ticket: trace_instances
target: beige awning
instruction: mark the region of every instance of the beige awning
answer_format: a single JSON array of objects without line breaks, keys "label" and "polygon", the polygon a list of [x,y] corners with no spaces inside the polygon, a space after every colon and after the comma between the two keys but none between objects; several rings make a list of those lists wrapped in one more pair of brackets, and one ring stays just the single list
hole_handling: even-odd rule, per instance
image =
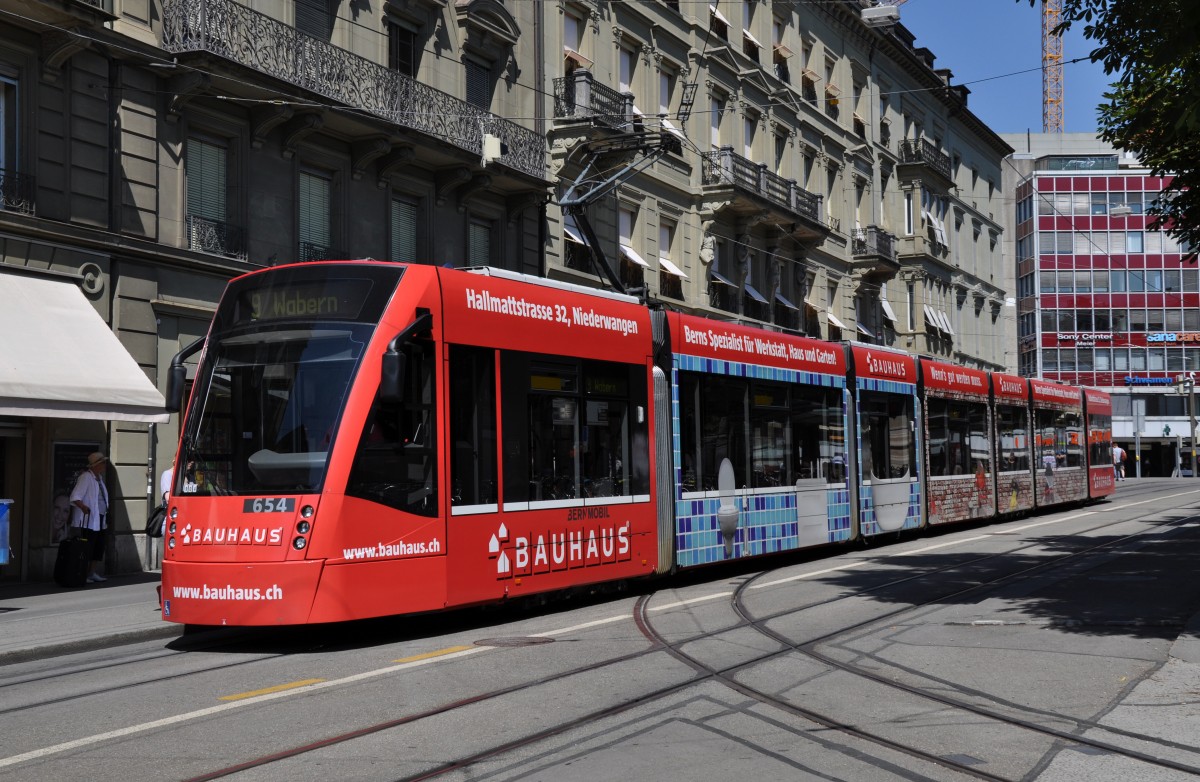
[{"label": "beige awning", "polygon": [[838,328],[842,330],[847,330],[847,327],[831,312],[827,312],[827,317],[830,323]]},{"label": "beige awning", "polygon": [[642,267],[647,269],[650,268],[648,263],[631,247],[621,243],[620,248],[621,254],[625,259]]},{"label": "beige awning", "polygon": [[118,420],[164,423],[170,421],[162,395],[74,283],[0,272],[0,368],[0,414],[36,417]]}]

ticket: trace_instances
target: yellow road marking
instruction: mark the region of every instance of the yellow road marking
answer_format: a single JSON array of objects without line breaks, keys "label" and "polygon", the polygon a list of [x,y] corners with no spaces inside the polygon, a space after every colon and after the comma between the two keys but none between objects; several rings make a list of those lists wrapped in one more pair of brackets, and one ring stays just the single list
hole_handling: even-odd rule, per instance
[{"label": "yellow road marking", "polygon": [[303,687],[323,682],[325,679],[319,679],[313,678],[274,686],[242,693],[220,697],[219,700],[226,701],[235,701]]},{"label": "yellow road marking", "polygon": [[469,645],[461,645],[439,650],[393,660],[394,663],[406,663],[433,658],[466,650],[476,648]]}]

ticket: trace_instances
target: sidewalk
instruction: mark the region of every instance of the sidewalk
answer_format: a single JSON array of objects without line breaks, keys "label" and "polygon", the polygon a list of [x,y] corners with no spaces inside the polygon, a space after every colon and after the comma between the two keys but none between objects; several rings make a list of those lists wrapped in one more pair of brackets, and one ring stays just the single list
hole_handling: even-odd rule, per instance
[{"label": "sidewalk", "polygon": [[158,606],[157,588],[161,577],[155,572],[108,577],[106,582],[75,589],[62,588],[52,583],[43,583],[0,586],[0,665],[151,639],[176,637],[183,633],[184,626],[163,621]]}]

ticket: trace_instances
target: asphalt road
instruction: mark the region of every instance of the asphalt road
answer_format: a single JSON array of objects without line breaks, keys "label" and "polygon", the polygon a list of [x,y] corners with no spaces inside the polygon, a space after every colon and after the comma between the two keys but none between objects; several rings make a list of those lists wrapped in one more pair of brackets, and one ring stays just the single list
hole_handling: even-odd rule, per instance
[{"label": "asphalt road", "polygon": [[523,610],[495,609],[300,630],[243,632],[217,639],[156,641],[0,667],[0,780],[411,780],[818,780],[1180,780],[1200,777],[1200,643],[1186,629],[1200,609],[1200,583],[1192,576],[1200,549],[1200,489],[1185,482],[1129,483],[1108,503],[991,526],[961,527],[866,548],[838,549],[645,585],[622,594]]}]

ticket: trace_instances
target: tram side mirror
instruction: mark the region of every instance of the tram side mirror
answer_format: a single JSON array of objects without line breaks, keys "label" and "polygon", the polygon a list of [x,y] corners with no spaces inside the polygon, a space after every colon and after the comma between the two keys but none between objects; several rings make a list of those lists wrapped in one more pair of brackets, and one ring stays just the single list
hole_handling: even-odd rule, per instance
[{"label": "tram side mirror", "polygon": [[182,365],[173,365],[168,369],[167,388],[165,398],[165,407],[168,413],[177,413],[182,409],[183,396],[186,385],[186,367]]},{"label": "tram side mirror", "polygon": [[404,401],[404,392],[407,363],[407,357],[405,353],[399,351],[389,350],[383,354],[379,395],[381,401],[388,403],[399,403]]}]

